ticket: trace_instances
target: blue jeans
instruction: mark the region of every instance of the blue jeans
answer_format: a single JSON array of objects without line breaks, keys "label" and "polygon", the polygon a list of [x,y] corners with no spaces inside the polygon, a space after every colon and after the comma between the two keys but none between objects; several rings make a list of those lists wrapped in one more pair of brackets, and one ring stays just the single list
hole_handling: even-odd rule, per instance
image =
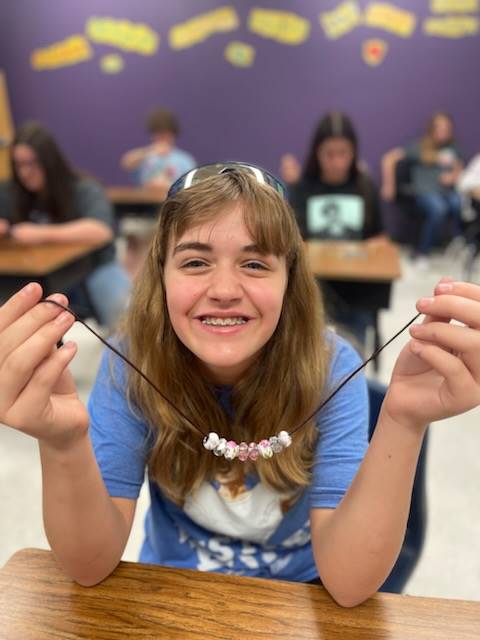
[{"label": "blue jeans", "polygon": [[91,305],[99,323],[113,329],[119,317],[127,307],[131,288],[131,282],[127,273],[116,260],[96,268],[86,279],[83,284],[88,295],[88,301],[81,286],[77,286],[66,293],[71,303],[81,305],[87,308]]},{"label": "blue jeans", "polygon": [[450,216],[453,221],[453,237],[462,236],[461,208],[461,200],[459,194],[453,189],[447,191],[427,193],[416,196],[416,204],[425,216],[420,235],[420,239],[418,249],[419,253],[425,255],[429,254],[437,238],[440,229],[445,220]]}]

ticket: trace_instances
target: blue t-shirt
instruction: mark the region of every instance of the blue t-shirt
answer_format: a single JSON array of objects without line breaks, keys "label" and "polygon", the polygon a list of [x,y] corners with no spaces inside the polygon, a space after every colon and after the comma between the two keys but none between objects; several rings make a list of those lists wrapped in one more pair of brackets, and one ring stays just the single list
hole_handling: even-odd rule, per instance
[{"label": "blue t-shirt", "polygon": [[[247,477],[242,487],[231,487],[222,481],[206,482],[179,507],[164,496],[158,485],[149,480],[151,504],[145,519],[145,537],[139,561],[176,567],[305,582],[314,579],[317,575],[310,539],[309,509],[314,508],[336,508],[354,477],[368,445],[368,393],[364,376],[360,373],[341,389],[317,416],[319,435],[316,447],[311,485],[294,501],[290,495],[282,495],[266,486],[255,477]],[[124,392],[126,365],[117,356],[104,354],[96,382],[89,400],[90,432],[96,456],[107,490],[112,497],[137,498],[144,480],[147,459],[152,437],[145,421],[128,404]],[[328,386],[333,390],[360,362],[358,355],[345,340],[331,333],[334,346]],[[228,410],[229,388],[218,389],[219,400]],[[213,455],[204,449],[199,435],[199,455]],[[115,385],[111,377],[112,363]],[[272,424],[271,435],[277,430]]]},{"label": "blue t-shirt", "polygon": [[163,176],[172,183],[185,173],[197,166],[192,155],[178,148],[173,148],[168,154],[160,155],[153,153],[146,157],[134,173],[136,181],[141,185],[145,184],[156,177]]}]

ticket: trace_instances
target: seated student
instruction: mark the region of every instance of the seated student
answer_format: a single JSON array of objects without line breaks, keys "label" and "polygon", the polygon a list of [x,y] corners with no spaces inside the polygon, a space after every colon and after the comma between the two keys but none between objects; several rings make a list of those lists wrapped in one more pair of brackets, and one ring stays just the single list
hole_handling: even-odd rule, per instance
[{"label": "seated student", "polygon": [[[8,233],[19,242],[25,244],[82,242],[94,245],[103,242],[104,246],[94,253],[95,267],[83,283],[96,316],[102,325],[113,328],[127,304],[130,288],[129,278],[115,258],[113,218],[111,207],[100,185],[92,179],[84,177],[72,170],[51,134],[44,126],[35,122],[29,122],[20,127],[16,132],[11,148],[12,180],[0,185],[0,235]],[[72,297],[83,301],[85,291],[80,287],[65,293]]]},{"label": "seated student", "polygon": [[418,247],[417,267],[421,270],[429,269],[429,256],[442,226],[447,218],[452,219],[452,236],[455,241],[453,245],[461,243],[463,236],[461,216],[461,201],[455,186],[463,166],[462,155],[454,137],[453,122],[450,115],[441,111],[433,114],[428,123],[424,136],[403,148],[395,148],[385,154],[382,160],[382,195],[385,200],[390,201],[395,198],[395,166],[398,161],[405,158],[412,164],[412,183],[416,204],[424,217]]},{"label": "seated student", "polygon": [[[176,142],[179,131],[178,121],[172,112],[157,108],[151,111],[147,118],[147,129],[152,141],[149,145],[128,151],[121,157],[121,165],[123,169],[131,173],[137,184],[156,189],[162,194],[166,194],[172,182],[195,166],[195,160],[190,154],[176,147]],[[139,225],[137,220],[123,225],[123,232],[127,239],[124,264],[131,277],[135,277],[141,268],[151,236],[152,225]]]},{"label": "seated student", "polygon": [[[74,342],[54,348],[74,319],[55,304],[39,303],[42,293],[38,284],[31,284],[12,297],[0,310],[0,422],[38,438],[42,463],[45,529],[55,556],[67,575],[83,585],[96,585],[116,568],[129,536],[139,493],[147,467],[151,501],[140,560],[169,566],[306,582],[320,580],[339,604],[353,607],[374,594],[391,570],[403,541],[417,459],[428,423],[467,411],[480,403],[480,286],[443,280],[436,286],[433,297],[420,300],[416,308],[427,316],[409,329],[414,338],[400,351],[372,441],[367,449],[368,413],[366,379],[360,374],[350,380],[319,410],[318,405],[360,363],[357,354],[343,339],[325,329],[322,306],[293,214],[274,176],[237,162],[200,168],[175,184],[163,207],[157,230],[116,344],[155,386],[116,355],[105,353],[87,410],[79,399],[67,367],[77,351]],[[63,295],[51,299],[68,304]]]},{"label": "seated student", "polygon": [[137,184],[153,187],[167,191],[172,182],[196,165],[194,158],[187,152],[176,147],[176,142],[179,132],[179,127],[177,119],[173,113],[163,109],[155,108],[148,115],[146,123],[148,132],[151,137],[151,143],[143,147],[136,148],[126,152],[121,159],[121,167],[132,174]]},{"label": "seated student", "polygon": [[[380,202],[376,186],[359,162],[357,135],[350,119],[340,112],[331,112],[320,120],[313,135],[306,161],[302,169],[291,155],[282,156],[281,174],[289,185],[289,200],[295,212],[303,239],[338,240],[365,240],[375,242],[384,240]],[[350,308],[342,293],[342,287],[333,285],[325,292],[330,314],[334,321],[346,327],[362,346],[365,342],[367,326],[374,324],[372,314],[364,310]]]}]

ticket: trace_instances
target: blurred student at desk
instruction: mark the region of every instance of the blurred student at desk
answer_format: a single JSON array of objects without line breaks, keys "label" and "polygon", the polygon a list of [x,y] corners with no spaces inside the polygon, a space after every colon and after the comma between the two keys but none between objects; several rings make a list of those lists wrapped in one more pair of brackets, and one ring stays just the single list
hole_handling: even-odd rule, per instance
[{"label": "blurred student at desk", "polygon": [[121,159],[121,167],[131,174],[136,184],[149,187],[162,188],[167,192],[170,185],[179,177],[194,167],[196,163],[192,155],[176,146],[179,129],[178,121],[174,114],[167,110],[155,108],[149,113],[146,123],[148,132],[151,138],[150,144],[126,152]]},{"label": "blurred student at desk", "polygon": [[101,324],[110,327],[114,326],[119,314],[125,309],[130,291],[130,281],[127,274],[116,260],[111,207],[100,185],[90,178],[82,177],[71,168],[49,131],[39,123],[29,122],[18,129],[11,147],[12,181],[0,185],[0,235],[11,235],[17,242],[25,244],[84,242],[96,245],[104,241],[103,246],[95,252],[95,267],[82,285],[66,293],[73,304],[88,305]]},{"label": "blurred student at desk", "polygon": [[[137,185],[153,189],[165,196],[171,184],[182,175],[195,167],[196,163],[193,157],[187,152],[178,148],[176,144],[179,133],[179,124],[173,112],[155,107],[147,116],[146,127],[151,139],[150,144],[125,152],[120,161],[121,167],[130,174]],[[145,221],[139,223],[135,219],[123,224],[123,233],[127,239],[126,255],[124,264],[131,276],[135,276],[142,265],[151,234],[153,223],[145,225]]]},{"label": "blurred student at desk", "polygon": [[[286,153],[281,162],[281,175],[289,187],[289,199],[295,213],[304,240],[366,240],[370,242],[384,242],[382,218],[378,190],[358,159],[358,138],[351,120],[341,112],[331,112],[321,119],[314,133],[303,169],[292,155]],[[370,311],[351,307],[343,295],[342,284],[331,284],[324,290],[328,312],[333,320],[348,329],[362,346],[365,341],[367,326],[374,324]]]}]

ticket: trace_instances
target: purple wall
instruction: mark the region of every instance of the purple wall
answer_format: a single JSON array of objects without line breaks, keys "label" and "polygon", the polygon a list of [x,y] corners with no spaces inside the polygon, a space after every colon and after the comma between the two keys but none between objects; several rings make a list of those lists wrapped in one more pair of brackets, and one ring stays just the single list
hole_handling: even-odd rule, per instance
[{"label": "purple wall", "polygon": [[[179,144],[193,153],[199,162],[225,158],[250,159],[277,172],[279,156],[289,150],[302,157],[315,122],[325,109],[340,108],[352,115],[360,134],[362,155],[376,173],[381,152],[420,133],[430,113],[440,107],[454,114],[459,139],[469,158],[480,146],[480,83],[478,79],[480,36],[454,40],[426,37],[421,30],[421,20],[412,38],[404,39],[375,28],[361,27],[335,41],[327,41],[320,26],[317,14],[338,6],[340,0],[266,0],[262,2],[205,0],[136,0],[84,0],[78,3],[62,0],[2,0],[0,11],[0,64],[6,71],[15,123],[34,117],[50,127],[74,164],[109,183],[123,183],[128,180],[117,164],[122,151],[147,141],[143,128],[144,112],[153,105],[163,105],[176,110],[183,128]],[[95,58],[79,64],[50,71],[33,71],[28,60],[32,50],[84,31],[86,19],[93,15],[115,17],[146,23],[160,34],[161,44],[152,58],[120,51],[113,47],[93,44]],[[175,52],[168,47],[168,31],[171,26],[210,9],[227,5],[236,7],[242,23],[236,32],[215,35],[195,47]],[[245,26],[249,10],[254,7],[291,10],[309,19],[312,26],[309,40],[298,46],[283,45],[251,34]],[[231,66],[223,57],[224,47],[232,40],[240,40],[256,47],[254,66],[244,69]],[[360,54],[362,41],[375,36],[388,41],[390,49],[382,65],[373,69],[364,63]],[[119,51],[126,62],[121,74],[107,76],[100,71],[98,61],[102,54]],[[395,5],[415,12],[420,19],[428,14],[429,1],[397,0]],[[364,8],[369,2],[358,2]]]}]

